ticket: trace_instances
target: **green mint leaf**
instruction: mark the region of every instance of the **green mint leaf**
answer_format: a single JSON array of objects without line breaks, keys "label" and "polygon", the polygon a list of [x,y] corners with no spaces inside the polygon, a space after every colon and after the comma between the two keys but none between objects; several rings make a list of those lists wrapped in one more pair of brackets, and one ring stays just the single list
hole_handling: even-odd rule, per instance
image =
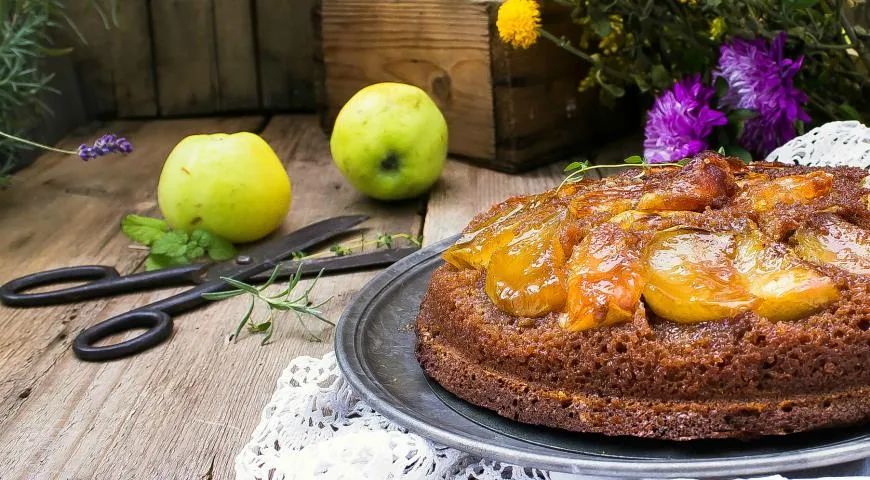
[{"label": "green mint leaf", "polygon": [[208,256],[215,261],[223,261],[228,260],[236,256],[237,252],[233,244],[229,241],[223,238],[213,234],[209,234],[211,240],[210,244],[206,249]]},{"label": "green mint leaf", "polygon": [[291,253],[291,258],[294,259],[301,259],[306,257],[308,255],[303,251],[295,251]]},{"label": "green mint leaf", "polygon": [[205,249],[195,243],[192,242],[187,244],[184,256],[189,260],[193,261],[205,255]]},{"label": "green mint leaf", "polygon": [[145,245],[150,246],[167,232],[168,226],[166,222],[160,219],[146,217],[132,214],[126,216],[122,219],[121,226],[122,232],[128,236],[131,240]]},{"label": "green mint leaf", "polygon": [[171,257],[183,257],[186,251],[189,238],[185,232],[177,231],[173,230],[164,234],[152,244],[151,249],[152,254],[165,255]]},{"label": "green mint leaf", "polygon": [[335,245],[330,246],[330,251],[334,253],[336,257],[337,256],[344,256],[348,255],[352,252],[350,248],[337,244],[333,244]]},{"label": "green mint leaf", "polygon": [[633,155],[625,159],[624,162],[628,164],[643,164],[644,160],[641,156],[637,155]]},{"label": "green mint leaf", "polygon": [[190,237],[191,242],[192,242],[203,248],[208,248],[213,242],[214,236],[208,232],[202,229],[196,229],[191,232]]},{"label": "green mint leaf", "polygon": [[158,270],[188,263],[184,257],[172,257],[165,255],[151,253],[146,259],[145,264],[145,271],[151,271]]}]

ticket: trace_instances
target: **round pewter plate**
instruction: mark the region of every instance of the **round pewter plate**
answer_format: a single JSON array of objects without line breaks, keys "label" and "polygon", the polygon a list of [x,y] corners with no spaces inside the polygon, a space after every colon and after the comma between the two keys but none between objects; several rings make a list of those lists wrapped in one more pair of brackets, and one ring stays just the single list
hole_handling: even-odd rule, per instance
[{"label": "round pewter plate", "polygon": [[439,255],[458,238],[452,237],[416,252],[386,269],[360,291],[340,319],[335,338],[335,350],[339,365],[347,380],[370,406],[388,418],[429,439],[488,459],[547,470],[596,475],[632,477],[714,477],[775,474],[841,464],[870,456],[870,425],[844,429],[831,429],[779,437],[767,437],[754,441],[708,440],[678,442],[576,433],[515,422],[460,400],[433,382],[431,386],[415,357],[414,323],[433,270],[443,263]]}]

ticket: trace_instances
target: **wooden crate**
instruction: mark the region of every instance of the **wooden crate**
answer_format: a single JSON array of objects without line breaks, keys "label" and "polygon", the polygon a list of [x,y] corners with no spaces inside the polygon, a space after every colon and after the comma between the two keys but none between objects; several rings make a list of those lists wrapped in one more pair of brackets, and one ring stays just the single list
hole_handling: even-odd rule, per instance
[{"label": "wooden crate", "polygon": [[312,13],[318,0],[159,0],[118,2],[117,25],[106,26],[93,7],[93,0],[70,0],[65,3],[65,11],[85,37],[85,45],[68,28],[62,31],[56,46],[74,46],[72,56],[82,90],[81,95],[89,117],[101,119],[204,115],[247,112],[315,111],[317,64],[315,57],[321,51],[315,40]]},{"label": "wooden crate", "polygon": [[[615,110],[602,107],[596,91],[579,93],[577,87],[587,68],[583,62],[544,39],[528,50],[515,50],[499,41],[495,25],[499,3],[462,0],[322,0],[321,42],[323,50],[324,96],[322,100],[322,124],[329,132],[342,105],[360,88],[376,82],[393,81],[414,84],[426,90],[443,111],[448,122],[451,154],[464,157],[475,163],[501,171],[518,172],[599,146],[638,127],[640,115],[634,101],[622,101]],[[544,9],[542,19],[545,28],[558,35],[578,34],[565,9],[557,6]]]}]

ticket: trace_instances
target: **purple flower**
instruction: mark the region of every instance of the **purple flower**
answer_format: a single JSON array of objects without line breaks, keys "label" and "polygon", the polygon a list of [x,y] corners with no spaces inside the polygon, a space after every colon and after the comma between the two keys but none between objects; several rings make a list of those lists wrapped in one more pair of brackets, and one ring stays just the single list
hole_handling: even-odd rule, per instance
[{"label": "purple flower", "polygon": [[715,127],[724,125],[728,122],[725,114],[710,107],[709,103],[715,93],[713,88],[702,85],[700,74],[696,74],[675,84],[673,88],[662,93],[656,100],[648,115],[645,129],[644,154],[646,161],[653,163],[671,162],[692,156],[708,148],[707,139]]},{"label": "purple flower", "polygon": [[751,41],[735,38],[731,43],[723,45],[720,50],[719,68],[714,74],[725,79],[729,87],[728,93],[721,99],[722,104],[732,108],[753,110],[757,115],[744,123],[744,132],[740,139],[740,145],[756,155],[763,157],[796,135],[795,120],[809,122],[810,118],[801,106],[807,103],[807,94],[794,87],[794,79],[803,62],[803,55],[794,60],[784,57],[784,48],[787,35],[781,31],[769,44],[764,38],[757,38]]},{"label": "purple flower", "polygon": [[132,145],[125,137],[119,137],[113,134],[108,134],[102,136],[94,142],[92,146],[85,144],[80,145],[77,152],[80,157],[85,161],[102,156],[108,155],[114,153],[129,154],[133,149]]}]

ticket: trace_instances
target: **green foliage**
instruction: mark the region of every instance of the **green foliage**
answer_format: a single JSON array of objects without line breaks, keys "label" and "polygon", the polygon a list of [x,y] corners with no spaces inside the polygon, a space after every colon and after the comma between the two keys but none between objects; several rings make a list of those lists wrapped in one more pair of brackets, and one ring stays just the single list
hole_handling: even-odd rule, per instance
[{"label": "green foliage", "polygon": [[207,255],[212,261],[223,261],[233,258],[236,254],[236,250],[232,243],[225,239],[202,229],[196,229],[189,233],[177,230],[172,230],[165,221],[158,219],[136,215],[128,215],[121,221],[121,229],[130,239],[150,248],[150,252],[145,264],[146,271],[156,270],[179,265],[189,264]]},{"label": "green foliage", "polygon": [[668,0],[662,1],[618,0],[552,0],[572,7],[571,14],[575,22],[584,26],[581,37],[571,44],[561,37],[556,43],[591,63],[588,76],[580,82],[580,90],[597,88],[604,101],[611,102],[631,88],[656,94],[680,79],[697,72],[710,72],[718,62],[720,45],[735,37],[754,38],[759,36],[770,39],[782,30],[788,33],[787,51],[790,56],[804,55],[805,59],[796,84],[811,96],[807,110],[816,122],[870,118],[870,103],[864,100],[870,93],[870,34],[867,29],[870,7],[843,0]]},{"label": "green foliage", "polygon": [[[242,330],[247,324],[249,332],[265,334],[260,345],[265,345],[271,338],[274,332],[275,319],[274,312],[293,312],[295,316],[310,338],[318,342],[322,339],[309,330],[303,319],[303,315],[313,317],[333,327],[336,325],[324,317],[321,309],[331,298],[317,304],[311,301],[310,295],[321,275],[311,282],[306,290],[298,295],[293,295],[301,278],[301,264],[296,273],[290,280],[287,286],[276,294],[270,295],[265,291],[275,283],[280,267],[276,267],[269,279],[264,285],[258,287],[230,278],[221,278],[228,284],[235,288],[227,291],[204,294],[203,298],[210,300],[221,300],[241,295],[249,295],[248,307],[238,324],[231,338],[236,342]],[[269,310],[265,319],[258,321],[253,318],[254,305],[259,301]]]},{"label": "green foliage", "polygon": [[[46,57],[70,53],[71,47],[59,48],[51,43],[51,35],[57,28],[71,28],[83,42],[84,37],[64,11],[64,2],[60,0],[0,0],[0,130],[21,137],[43,117],[51,113],[40,97],[47,93],[60,93],[49,85],[53,75],[45,73],[42,68],[42,62]],[[17,166],[22,149],[32,148],[28,145],[4,138],[0,140],[0,180]],[[102,17],[106,28],[117,23],[118,0],[87,0],[94,12]]]}]

